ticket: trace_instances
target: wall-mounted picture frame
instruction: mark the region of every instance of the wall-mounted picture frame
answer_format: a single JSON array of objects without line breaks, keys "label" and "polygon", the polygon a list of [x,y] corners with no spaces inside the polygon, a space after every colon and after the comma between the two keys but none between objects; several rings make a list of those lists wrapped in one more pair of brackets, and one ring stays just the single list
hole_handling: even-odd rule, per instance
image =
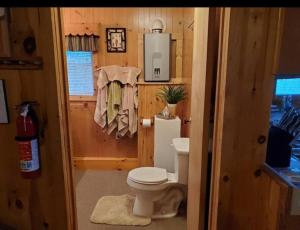
[{"label": "wall-mounted picture frame", "polygon": [[5,81],[0,79],[0,124],[5,124],[9,123],[8,111],[8,107],[6,94],[5,87]]},{"label": "wall-mounted picture frame", "polygon": [[119,53],[123,53],[126,52],[126,28],[106,28],[106,32],[107,48],[107,52]]}]

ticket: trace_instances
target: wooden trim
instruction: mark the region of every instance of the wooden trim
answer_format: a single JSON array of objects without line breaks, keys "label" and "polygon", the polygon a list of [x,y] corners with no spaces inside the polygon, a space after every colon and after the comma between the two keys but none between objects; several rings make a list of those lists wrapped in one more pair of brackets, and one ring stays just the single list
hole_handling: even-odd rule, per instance
[{"label": "wooden trim", "polygon": [[64,38],[63,25],[63,12],[58,8],[51,8],[51,16],[53,32],[53,36],[54,44],[56,77],[57,85],[57,90],[59,105],[59,112],[61,132],[62,154],[63,168],[64,172],[65,190],[66,204],[65,204],[67,211],[67,218],[68,230],[77,230],[76,208],[75,201],[75,193],[73,179],[73,171],[71,163],[71,153],[72,149],[71,144],[71,137],[70,139],[71,132],[69,124],[69,119],[70,109],[68,103],[68,90],[67,72],[66,63]]},{"label": "wooden trim", "polygon": [[277,27],[277,32],[276,43],[275,48],[276,46],[275,54],[273,60],[273,74],[275,74],[279,75],[281,73],[278,73],[280,65],[279,67],[279,65],[281,49],[282,49],[282,43],[284,27],[285,20],[286,10],[285,8],[281,8],[279,9],[278,18],[278,22],[275,26]]},{"label": "wooden trim", "polygon": [[101,157],[75,157],[73,158],[74,162],[74,166],[79,169],[88,169],[107,170],[130,170],[139,167],[139,162],[138,158],[121,158]]},{"label": "wooden trim", "polygon": [[68,34],[75,35],[86,35],[84,34],[91,35],[95,35],[100,36],[100,33],[98,29],[98,25],[95,23],[77,23],[75,24],[66,24],[66,26],[64,26],[64,35],[70,35]]},{"label": "wooden trim", "polygon": [[[226,87],[222,84],[226,83],[217,79],[216,94],[215,117],[215,121],[213,139],[213,153],[212,167],[210,199],[209,220],[209,229],[213,230],[217,230],[217,222],[218,210],[219,202],[218,204],[219,190],[220,170],[221,160],[221,156],[215,155],[220,152],[220,146],[216,144],[221,139],[221,135],[223,128],[222,123],[223,125],[224,113],[224,107],[219,106],[224,100],[220,95],[220,89]],[[218,58],[218,69],[217,76],[219,76],[226,71],[226,63],[220,61],[223,56],[223,53],[227,53],[228,47],[224,45],[228,43],[228,39],[230,18],[230,8],[220,8],[220,26]],[[220,48],[223,47],[223,49]]]},{"label": "wooden trim", "polygon": [[42,69],[43,65],[43,61],[42,57],[26,58],[28,57],[0,57],[0,69],[10,69],[29,70]]},{"label": "wooden trim", "polygon": [[[2,43],[0,46],[1,47],[3,52],[2,51],[1,56],[5,56],[10,57],[12,53],[10,38],[10,31],[8,25],[8,19],[7,12],[5,12],[5,14],[4,18],[0,19],[0,31],[1,43]],[[7,10],[6,8],[5,11]]]},{"label": "wooden trim", "polygon": [[69,96],[69,100],[70,102],[77,101],[90,102],[97,101],[97,96]]},{"label": "wooden trim", "polygon": [[189,160],[188,199],[187,214],[187,230],[203,230],[205,222],[205,213],[207,170],[209,138],[209,121],[211,106],[211,88],[213,76],[213,59],[214,57],[212,48],[214,39],[212,39],[213,33],[215,26],[213,13],[215,9],[203,8],[196,8],[194,18],[194,38],[193,49],[198,51],[193,53],[192,87],[191,116],[192,120],[191,133]]},{"label": "wooden trim", "polygon": [[183,53],[183,38],[179,39],[177,39],[176,42],[176,76],[175,78],[179,80],[182,80],[183,69],[182,64],[183,66],[183,61],[182,57]]},{"label": "wooden trim", "polygon": [[137,46],[138,50],[138,67],[142,70],[140,74],[139,79],[140,81],[144,81],[144,45],[143,34],[140,34],[139,32],[138,37],[138,42]]},{"label": "wooden trim", "polygon": [[181,80],[183,79],[171,79],[171,81],[169,82],[138,82],[135,84],[140,85],[182,85],[185,83]]}]

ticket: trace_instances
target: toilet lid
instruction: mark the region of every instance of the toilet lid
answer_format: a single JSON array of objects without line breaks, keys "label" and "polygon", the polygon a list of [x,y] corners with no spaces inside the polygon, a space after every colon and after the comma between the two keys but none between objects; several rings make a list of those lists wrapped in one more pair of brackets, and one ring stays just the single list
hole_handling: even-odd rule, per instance
[{"label": "toilet lid", "polygon": [[155,167],[139,167],[141,168],[137,168],[130,171],[128,175],[128,178],[135,182],[143,184],[158,184],[166,182],[168,180],[167,177],[167,173],[166,169],[159,168]]}]

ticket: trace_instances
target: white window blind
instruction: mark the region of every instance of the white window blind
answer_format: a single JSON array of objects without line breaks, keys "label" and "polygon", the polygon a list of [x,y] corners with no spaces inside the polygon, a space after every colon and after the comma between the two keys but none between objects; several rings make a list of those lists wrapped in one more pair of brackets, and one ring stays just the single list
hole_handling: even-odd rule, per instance
[{"label": "white window blind", "polygon": [[72,95],[84,95],[91,96],[94,94],[93,79],[93,67],[92,52],[78,51],[67,51],[67,67],[69,87],[69,94]]}]

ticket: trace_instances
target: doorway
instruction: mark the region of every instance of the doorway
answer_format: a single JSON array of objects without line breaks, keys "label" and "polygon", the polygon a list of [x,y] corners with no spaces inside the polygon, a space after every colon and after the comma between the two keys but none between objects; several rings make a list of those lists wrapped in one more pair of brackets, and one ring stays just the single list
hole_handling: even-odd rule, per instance
[{"label": "doorway", "polygon": [[[149,30],[149,23],[158,16],[166,23],[167,32],[172,33],[171,52],[171,79],[167,85],[184,86],[188,94],[188,98],[178,105],[177,114],[182,119],[181,132],[181,137],[189,137],[190,119],[193,35],[194,17],[194,8],[188,8],[67,8],[63,8],[60,13],[63,18],[63,40],[68,44],[65,44],[67,79],[65,83],[67,87],[67,104],[69,108],[69,119],[72,147],[71,162],[74,166],[74,188],[76,195],[76,201],[78,229],[94,228],[99,226],[90,222],[89,218],[98,199],[106,195],[120,195],[132,192],[126,182],[128,171],[139,166],[153,166],[153,153],[154,149],[153,142],[154,136],[153,127],[145,130],[139,123],[136,135],[132,137],[127,137],[116,139],[116,132],[107,135],[94,121],[94,116],[97,97],[97,71],[101,66],[117,64],[121,66],[133,66],[142,67],[142,34]],[[152,118],[164,108],[164,104],[156,97],[157,90],[162,87],[164,83],[149,84],[144,82],[142,73],[137,84],[139,109],[138,114],[139,119],[144,118]],[[126,28],[127,49],[126,53],[107,53],[106,28]],[[176,229],[186,229],[186,207],[184,207],[181,215],[177,217],[153,222],[148,229],[154,229],[160,227]],[[91,50],[66,50],[74,48],[70,43],[77,37],[89,35],[92,43]]]}]

